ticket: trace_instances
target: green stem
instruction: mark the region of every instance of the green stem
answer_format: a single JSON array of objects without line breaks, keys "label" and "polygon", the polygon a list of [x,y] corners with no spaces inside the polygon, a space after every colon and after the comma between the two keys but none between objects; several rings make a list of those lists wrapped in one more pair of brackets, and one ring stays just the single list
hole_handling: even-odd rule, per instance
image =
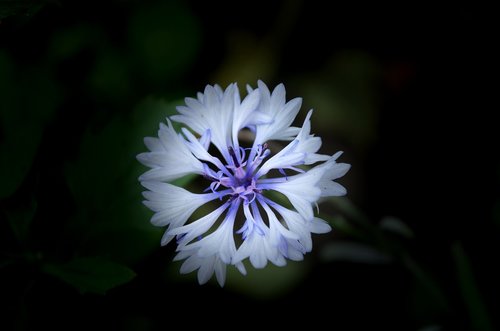
[{"label": "green stem", "polygon": [[452,245],[452,253],[456,266],[459,284],[464,303],[467,308],[472,326],[474,330],[483,331],[488,331],[493,330],[493,328],[476,282],[472,270],[470,262],[460,243],[458,241]]}]

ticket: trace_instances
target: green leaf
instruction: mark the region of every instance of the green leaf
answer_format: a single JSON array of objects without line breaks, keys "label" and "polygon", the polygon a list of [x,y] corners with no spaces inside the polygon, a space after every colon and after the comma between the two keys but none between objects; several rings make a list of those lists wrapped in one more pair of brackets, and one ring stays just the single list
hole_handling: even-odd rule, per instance
[{"label": "green leaf", "polygon": [[[147,169],[136,160],[136,155],[147,150],[143,142],[144,136],[156,136],[160,122],[175,112],[175,106],[179,103],[170,103],[152,98],[148,98],[136,107],[129,117],[116,117],[107,125],[100,130],[87,132],[80,147],[79,158],[66,166],[66,178],[78,208],[78,212],[72,224],[75,228],[70,231],[78,236],[75,240],[81,240],[78,249],[79,255],[90,256],[105,256],[117,261],[129,264],[135,263],[160,247],[160,240],[163,229],[152,226],[149,221],[153,213],[140,203],[143,199],[141,193],[144,189],[137,179]],[[195,177],[187,176],[178,180],[177,185],[186,185]]]},{"label": "green leaf", "polygon": [[147,79],[160,82],[173,81],[189,68],[196,56],[200,45],[201,35],[197,20],[182,2],[169,1],[152,3],[138,8],[134,11],[134,15],[130,20],[129,32],[130,54],[133,60],[140,69],[141,74]]},{"label": "green leaf", "polygon": [[418,264],[415,260],[406,253],[402,253],[400,257],[404,265],[412,274],[415,278],[422,290],[417,293],[421,294],[426,293],[430,297],[431,301],[439,310],[448,312],[450,311],[449,304],[441,288],[432,275]]},{"label": "green leaf", "polygon": [[407,238],[413,238],[414,236],[412,229],[406,224],[399,219],[395,217],[387,216],[382,219],[379,225],[381,229],[390,232],[400,235]]},{"label": "green leaf", "polygon": [[40,68],[36,66],[17,68],[9,53],[0,50],[0,179],[0,199],[12,195],[22,182],[29,171],[41,140],[45,125],[52,117],[61,100],[60,90],[52,76],[48,67]]},{"label": "green leaf", "polygon": [[73,286],[81,293],[88,293],[104,294],[111,289],[129,282],[135,277],[135,273],[126,266],[113,262],[99,258],[77,258],[66,264],[61,265],[53,264],[47,264],[42,268],[45,272]]},{"label": "green leaf", "polygon": [[381,252],[375,248],[367,245],[353,242],[333,242],[325,245],[322,249],[319,256],[325,261],[345,261],[358,263],[375,264],[383,264],[391,262],[391,257]]},{"label": "green leaf", "polygon": [[126,100],[125,96],[131,94],[132,84],[132,80],[130,76],[129,66],[123,55],[118,52],[111,49],[105,49],[98,57],[95,65],[89,76],[89,84],[91,87],[100,98],[105,98],[111,100],[116,104],[122,100]]},{"label": "green leaf", "polygon": [[31,16],[41,9],[45,4],[39,1],[15,0],[2,0],[0,3],[0,19],[6,18],[12,16],[23,14],[27,16]]},{"label": "green leaf", "polygon": [[460,288],[464,301],[465,305],[468,309],[473,329],[485,331],[493,330],[487,311],[472,271],[473,270],[469,260],[460,243],[455,243],[452,247],[452,254],[455,261]]},{"label": "green leaf", "polygon": [[354,238],[361,240],[367,240],[367,234],[362,231],[362,230],[355,227],[353,223],[348,220],[344,217],[340,215],[333,217],[324,213],[320,213],[319,217],[329,223],[333,229],[334,232],[340,232]]},{"label": "green leaf", "polygon": [[6,217],[18,241],[23,242],[27,240],[28,235],[30,226],[37,209],[37,201],[33,198],[28,201],[26,205],[19,206],[16,208],[10,208],[5,210]]},{"label": "green leaf", "polygon": [[377,136],[378,110],[378,95],[377,91],[382,72],[380,64],[371,56],[367,53],[351,50],[335,53],[327,65],[321,69],[321,73],[312,79],[301,79],[299,90],[304,92],[303,96],[305,101],[314,103],[304,105],[307,110],[312,106],[315,110],[313,126],[318,134],[335,132],[336,139],[342,138],[361,148],[371,144]]},{"label": "green leaf", "polygon": [[104,44],[105,42],[105,34],[99,30],[98,26],[89,24],[84,24],[80,23],[73,26],[67,27],[64,29],[54,31],[48,49],[48,58],[54,61],[59,61],[73,57],[82,51],[86,48],[98,47],[99,43]]}]

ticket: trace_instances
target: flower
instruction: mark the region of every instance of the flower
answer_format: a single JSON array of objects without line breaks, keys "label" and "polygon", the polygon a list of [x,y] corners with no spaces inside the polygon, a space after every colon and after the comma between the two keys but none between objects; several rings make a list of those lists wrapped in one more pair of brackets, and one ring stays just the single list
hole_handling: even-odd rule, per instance
[{"label": "flower", "polygon": [[[242,101],[236,84],[231,84],[224,90],[219,86],[207,85],[203,93],[198,93],[197,98],[185,98],[185,106],[176,107],[179,114],[167,118],[167,124],[160,123],[158,138],[145,138],[145,144],[150,151],[137,155],[138,160],[151,169],[138,178],[146,190],[144,204],[155,212],[151,220],[154,226],[168,226],[160,244],[165,245],[176,237],[177,254],[173,260],[185,260],[179,272],[188,273],[198,269],[199,284],[206,283],[214,273],[220,285],[225,285],[226,265],[235,265],[242,274],[247,274],[243,262],[247,258],[255,268],[264,268],[268,261],[278,266],[284,266],[287,259],[298,261],[303,259],[304,254],[312,250],[311,234],[327,233],[332,229],[326,222],[315,216],[313,208],[321,197],[346,195],[346,188],[333,181],[345,175],[351,165],[336,162],[341,152],[331,156],[317,153],[321,146],[321,139],[310,134],[312,109],[307,115],[301,128],[291,126],[301,106],[301,99],[297,98],[286,102],[284,85],[280,84],[271,93],[265,84],[259,80],[257,89],[247,88],[248,94]],[[172,184],[172,181],[190,174],[195,174],[205,177],[207,188],[203,193],[194,193]],[[212,200],[219,206],[201,218],[188,222],[194,212]],[[282,150],[272,155],[268,142],[273,140],[290,141]],[[253,142],[246,147],[240,142],[239,135],[244,129],[252,133]],[[272,191],[280,193],[288,199],[290,205],[284,206],[283,199],[273,199]],[[182,133],[174,131],[171,120],[183,124]],[[309,171],[305,166],[315,165]]]}]

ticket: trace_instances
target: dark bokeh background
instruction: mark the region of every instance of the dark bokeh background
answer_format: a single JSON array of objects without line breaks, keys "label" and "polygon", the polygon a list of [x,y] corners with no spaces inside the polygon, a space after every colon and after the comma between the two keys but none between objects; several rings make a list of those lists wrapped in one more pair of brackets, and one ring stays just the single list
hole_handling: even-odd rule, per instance
[{"label": "dark bokeh background", "polygon": [[[295,1],[256,1],[240,4],[187,1],[111,1],[97,4],[80,1],[1,1],[0,6],[0,288],[6,329],[114,327],[129,330],[166,329],[177,319],[186,325],[271,326],[295,325],[303,320],[337,330],[376,328],[386,330],[492,330],[500,325],[496,312],[500,293],[497,285],[500,220],[498,140],[494,118],[498,102],[491,104],[497,61],[492,52],[493,13],[479,6],[376,5]],[[255,86],[258,78],[273,86],[283,81],[289,97],[304,97],[304,109],[297,123],[314,107],[313,131],[323,138],[325,152],[346,151],[342,159],[354,167],[341,181],[348,189],[348,198],[325,201],[320,210],[334,228],[333,234],[315,237],[315,248],[303,263],[292,263],[288,267],[251,270],[246,278],[231,272],[223,290],[213,282],[199,287],[193,275],[178,276],[179,263],[171,263],[174,247],[159,248],[160,231],[148,223],[151,213],[143,206],[137,177],[145,170],[134,158],[145,149],[141,138],[156,135],[157,126],[185,96],[193,96],[207,84],[238,82],[241,91],[247,82]]]}]

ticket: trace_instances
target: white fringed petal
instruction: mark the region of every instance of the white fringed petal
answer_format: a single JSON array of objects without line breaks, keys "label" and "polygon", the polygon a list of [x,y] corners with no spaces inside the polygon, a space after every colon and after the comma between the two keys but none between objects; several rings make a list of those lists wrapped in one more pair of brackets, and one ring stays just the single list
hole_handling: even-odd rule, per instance
[{"label": "white fringed petal", "polygon": [[258,89],[260,93],[260,101],[259,110],[270,117],[273,121],[269,123],[256,125],[256,136],[254,144],[256,145],[261,144],[269,140],[293,140],[298,133],[300,129],[295,127],[291,127],[292,123],[299,111],[302,103],[302,98],[296,98],[286,103],[285,96],[286,94],[285,89],[283,84],[279,84],[274,90],[272,95],[266,85],[262,81],[258,81]]},{"label": "white fringed petal", "polygon": [[[146,188],[150,190],[143,192],[145,199],[144,204],[156,213],[151,220],[152,224],[156,226],[164,226],[169,225],[169,230],[184,225],[193,212],[202,205],[218,197],[212,193],[206,194],[194,194],[184,189],[171,184],[151,181],[146,181],[141,183]],[[162,245],[166,245],[174,236],[166,234],[162,239]]]},{"label": "white fringed petal", "polygon": [[136,157],[140,162],[152,169],[139,177],[139,181],[151,181],[153,180],[169,182],[189,174],[199,174],[203,173],[203,165],[191,152],[186,144],[185,140],[175,132],[170,121],[167,118],[167,125],[161,123],[159,133],[158,131],[159,138],[152,138],[148,137],[144,139],[145,144],[151,152],[141,153]]},{"label": "white fringed petal", "polygon": [[303,125],[297,137],[284,148],[265,162],[259,170],[256,176],[259,177],[265,175],[272,169],[283,169],[292,168],[298,165],[309,165],[317,162],[329,160],[331,156],[316,153],[321,146],[321,139],[310,134],[310,118],[312,115],[312,110],[310,110],[307,115]]}]

